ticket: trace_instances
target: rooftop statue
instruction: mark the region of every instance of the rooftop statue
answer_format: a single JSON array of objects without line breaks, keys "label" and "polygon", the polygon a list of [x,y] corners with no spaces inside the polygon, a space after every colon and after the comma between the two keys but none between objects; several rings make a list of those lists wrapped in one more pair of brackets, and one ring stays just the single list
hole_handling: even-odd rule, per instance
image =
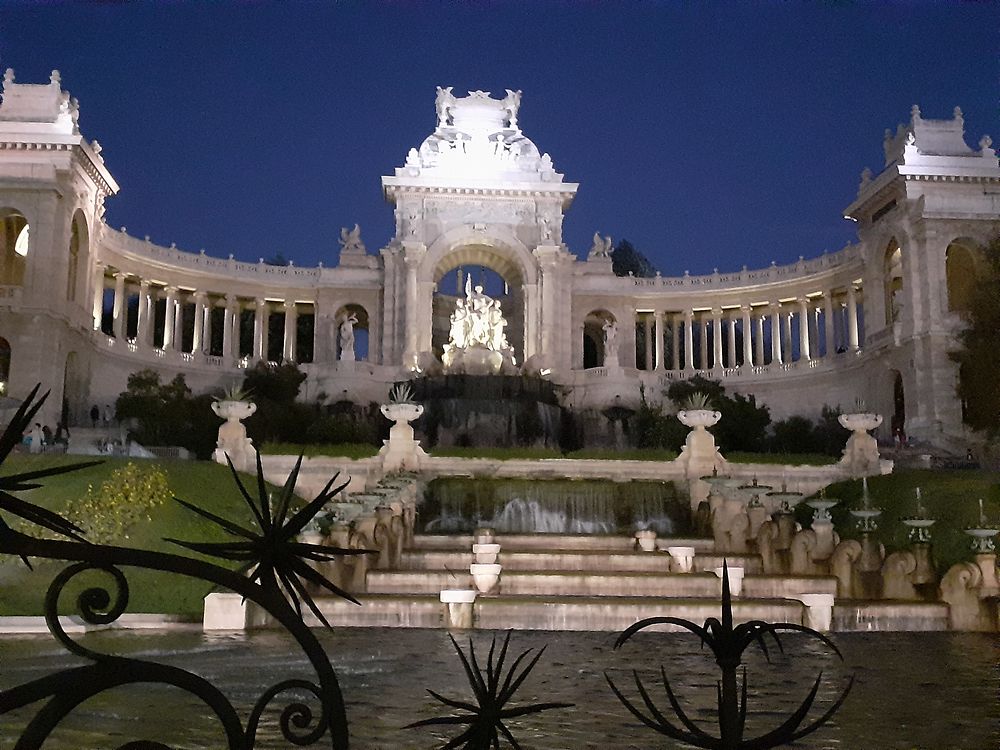
[{"label": "rooftop statue", "polygon": [[588,258],[609,257],[612,251],[612,239],[609,235],[602,239],[599,232],[595,232],[592,245],[588,253]]},{"label": "rooftop statue", "polygon": [[361,232],[358,224],[355,224],[353,230],[349,230],[345,227],[341,227],[339,242],[342,254],[366,254],[366,248],[361,239]]}]

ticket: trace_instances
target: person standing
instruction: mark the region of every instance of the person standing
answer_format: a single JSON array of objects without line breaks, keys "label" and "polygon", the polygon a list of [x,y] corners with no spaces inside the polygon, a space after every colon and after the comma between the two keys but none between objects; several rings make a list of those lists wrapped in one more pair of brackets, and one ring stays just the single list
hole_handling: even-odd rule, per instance
[{"label": "person standing", "polygon": [[96,428],[100,415],[99,407],[95,403],[90,410],[90,417],[92,421],[92,427]]}]

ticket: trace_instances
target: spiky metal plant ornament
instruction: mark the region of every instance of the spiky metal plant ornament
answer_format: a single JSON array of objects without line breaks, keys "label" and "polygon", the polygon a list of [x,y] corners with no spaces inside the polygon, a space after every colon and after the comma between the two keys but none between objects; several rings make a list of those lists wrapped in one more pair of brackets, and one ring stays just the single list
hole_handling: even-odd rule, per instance
[{"label": "spiky metal plant ornament", "polygon": [[744,738],[747,709],[747,681],[744,667],[741,686],[737,687],[737,672],[742,662],[743,653],[754,643],[759,645],[765,657],[770,659],[764,636],[772,637],[779,650],[784,651],[778,632],[800,632],[820,640],[842,659],[840,651],[832,641],[815,630],[794,623],[769,623],[762,621],[750,621],[734,628],[728,572],[728,566],[723,565],[722,619],[709,618],[702,627],[686,619],[671,617],[655,617],[642,620],[629,627],[617,639],[615,648],[619,647],[639,631],[649,626],[667,624],[679,626],[698,635],[703,646],[710,647],[722,673],[722,680],[717,684],[719,736],[710,735],[684,713],[662,667],[660,668],[663,685],[672,709],[682,727],[667,718],[653,701],[636,672],[632,671],[636,686],[648,714],[627,699],[605,672],[606,678],[612,690],[629,712],[647,726],[661,734],[709,750],[765,750],[785,745],[811,733],[827,722],[842,705],[853,685],[853,676],[831,707],[811,723],[803,725],[816,697],[822,677],[822,671],[799,707],[778,727],[756,738]]},{"label": "spiky metal plant ornament", "polygon": [[468,680],[475,696],[476,704],[447,698],[430,689],[428,693],[437,701],[452,708],[469,712],[464,714],[431,718],[412,723],[405,728],[439,725],[468,725],[466,729],[442,746],[442,750],[449,750],[460,747],[470,750],[486,750],[500,747],[500,734],[517,750],[521,748],[504,722],[508,720],[552,709],[570,707],[574,704],[554,702],[540,703],[504,708],[535,666],[544,652],[544,647],[518,672],[521,662],[530,654],[531,649],[522,651],[504,675],[504,665],[511,635],[509,631],[495,660],[496,636],[492,640],[484,673],[477,660],[471,638],[468,658],[453,637],[448,635],[461,660]]}]

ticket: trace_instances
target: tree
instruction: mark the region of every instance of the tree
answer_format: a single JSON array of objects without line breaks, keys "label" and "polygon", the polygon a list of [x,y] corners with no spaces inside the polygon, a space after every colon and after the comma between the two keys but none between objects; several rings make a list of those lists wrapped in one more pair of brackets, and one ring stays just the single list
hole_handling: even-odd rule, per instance
[{"label": "tree", "polygon": [[131,421],[130,435],[141,444],[155,446],[181,446],[193,451],[200,457],[207,457],[215,445],[218,423],[210,409],[211,397],[207,396],[193,397],[183,375],[179,374],[166,384],[160,382],[160,373],[147,369],[130,374],[126,391],[120,394],[116,402],[116,417],[121,421]]},{"label": "tree", "polygon": [[962,402],[964,421],[974,429],[983,431],[992,437],[1000,433],[1000,390],[996,384],[997,374],[1000,370],[1000,234],[987,245],[981,257],[983,272],[971,293],[966,317],[967,327],[957,336],[962,347],[949,355],[959,366],[958,395]]},{"label": "tree", "polygon": [[640,252],[626,239],[621,239],[611,253],[612,269],[616,276],[627,276],[631,273],[635,277],[651,278],[656,276],[657,270],[647,258]]}]

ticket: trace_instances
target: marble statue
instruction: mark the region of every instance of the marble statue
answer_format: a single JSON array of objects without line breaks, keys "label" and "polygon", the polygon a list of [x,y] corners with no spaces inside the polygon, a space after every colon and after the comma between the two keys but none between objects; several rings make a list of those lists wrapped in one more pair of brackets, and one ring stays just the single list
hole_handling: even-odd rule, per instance
[{"label": "marble statue", "polygon": [[451,124],[451,117],[450,108],[456,104],[456,98],[452,93],[452,87],[443,88],[438,85],[435,104],[438,118],[438,127],[445,127]]},{"label": "marble statue", "polygon": [[356,314],[352,312],[344,317],[341,322],[339,327],[340,349],[340,361],[355,361],[355,341],[354,326],[358,321]]},{"label": "marble statue", "polygon": [[605,338],[604,342],[605,360],[607,361],[613,357],[617,360],[616,336],[617,338],[617,326],[614,320],[609,319],[604,322],[603,327]]},{"label": "marble statue", "polygon": [[609,257],[612,251],[612,240],[610,236],[607,236],[602,239],[599,232],[595,232],[593,239],[592,245],[588,253],[588,258],[603,257]]},{"label": "marble statue", "polygon": [[449,342],[445,345],[442,360],[446,371],[458,371],[476,373],[499,372],[503,367],[514,368],[514,358],[504,330],[507,324],[500,302],[485,294],[482,284],[473,286],[471,276],[465,276],[465,297],[457,300],[455,309],[450,318]]},{"label": "marble statue", "polygon": [[349,230],[345,227],[341,227],[339,243],[341,247],[341,254],[358,254],[362,255],[366,254],[366,248],[361,239],[361,232],[358,224],[355,224],[353,230]]}]

